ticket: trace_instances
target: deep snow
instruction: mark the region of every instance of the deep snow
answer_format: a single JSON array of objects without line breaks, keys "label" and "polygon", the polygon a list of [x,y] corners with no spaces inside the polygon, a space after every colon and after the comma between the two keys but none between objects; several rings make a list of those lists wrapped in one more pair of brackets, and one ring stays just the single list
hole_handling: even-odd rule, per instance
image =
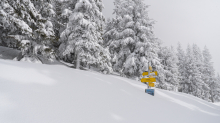
[{"label": "deep snow", "polygon": [[14,61],[0,59],[0,123],[113,123],[117,122],[128,123],[220,123],[220,106],[211,103],[187,94],[156,89],[155,96],[148,95],[144,91],[147,86],[140,82],[113,75],[106,75],[91,71],[86,71],[78,70],[59,65],[48,65]]}]

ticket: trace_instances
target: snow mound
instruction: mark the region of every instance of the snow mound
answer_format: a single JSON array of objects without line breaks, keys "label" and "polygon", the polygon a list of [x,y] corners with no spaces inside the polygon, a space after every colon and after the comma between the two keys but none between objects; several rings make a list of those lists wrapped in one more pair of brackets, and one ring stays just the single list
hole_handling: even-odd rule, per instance
[{"label": "snow mound", "polygon": [[26,62],[35,63],[42,64],[42,63],[38,58],[31,56],[24,56],[20,61]]}]

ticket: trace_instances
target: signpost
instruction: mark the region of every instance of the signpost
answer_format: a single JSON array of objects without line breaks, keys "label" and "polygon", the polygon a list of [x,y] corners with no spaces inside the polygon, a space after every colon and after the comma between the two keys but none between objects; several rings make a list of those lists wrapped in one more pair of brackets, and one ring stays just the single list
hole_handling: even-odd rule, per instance
[{"label": "signpost", "polygon": [[154,89],[145,89],[145,92],[153,96],[154,96]]},{"label": "signpost", "polygon": [[155,87],[155,84],[152,82],[156,82],[156,78],[153,77],[158,75],[157,71],[152,71],[152,68],[148,63],[149,67],[148,72],[143,72],[142,75],[144,76],[148,76],[148,78],[143,78],[142,77],[141,82],[146,83],[147,81],[149,89],[145,89],[145,93],[147,93],[153,96],[154,96],[154,91],[155,93],[154,89],[150,89],[151,87]]},{"label": "signpost", "polygon": [[149,75],[149,78],[153,78],[153,76],[151,75]]},{"label": "signpost", "polygon": [[[150,74],[157,76],[158,75],[157,71],[153,71],[155,72],[150,72]],[[142,75],[144,76],[148,75],[148,72],[143,72]]]},{"label": "signpost", "polygon": [[142,77],[141,82],[156,82],[156,78],[143,78]]},{"label": "signpost", "polygon": [[151,87],[155,87],[155,84],[153,83],[149,83],[150,88]]}]

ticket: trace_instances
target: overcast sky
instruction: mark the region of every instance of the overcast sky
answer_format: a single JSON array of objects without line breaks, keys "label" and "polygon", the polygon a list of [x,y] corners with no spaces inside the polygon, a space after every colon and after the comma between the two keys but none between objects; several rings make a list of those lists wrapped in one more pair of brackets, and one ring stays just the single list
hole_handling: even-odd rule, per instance
[{"label": "overcast sky", "polygon": [[[163,46],[170,46],[172,45],[176,47],[179,41],[181,44],[185,50],[188,44],[192,45],[193,43],[197,44],[203,51],[204,46],[206,45],[210,52],[212,56],[212,60],[214,63],[214,67],[216,71],[220,74],[220,0],[144,0],[147,5],[150,5],[149,9],[149,16],[157,22],[154,26],[154,31],[156,36],[163,41]],[[114,7],[113,0],[102,0],[105,7],[103,13],[106,18],[113,17],[112,15]]]}]

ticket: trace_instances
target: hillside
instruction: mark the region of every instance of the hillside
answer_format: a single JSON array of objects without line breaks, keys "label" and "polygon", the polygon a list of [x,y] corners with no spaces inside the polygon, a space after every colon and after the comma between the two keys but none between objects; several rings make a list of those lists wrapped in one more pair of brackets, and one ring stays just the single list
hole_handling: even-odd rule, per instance
[{"label": "hillside", "polygon": [[209,123],[219,123],[220,119],[220,106],[207,102],[203,100],[187,94],[156,89],[156,93],[155,96],[148,95],[144,92],[146,85],[140,82],[112,75],[106,75],[91,71],[86,71],[78,70],[59,65],[51,65],[37,64],[7,60],[0,60],[0,123],[113,123],[117,122],[126,123]]}]

